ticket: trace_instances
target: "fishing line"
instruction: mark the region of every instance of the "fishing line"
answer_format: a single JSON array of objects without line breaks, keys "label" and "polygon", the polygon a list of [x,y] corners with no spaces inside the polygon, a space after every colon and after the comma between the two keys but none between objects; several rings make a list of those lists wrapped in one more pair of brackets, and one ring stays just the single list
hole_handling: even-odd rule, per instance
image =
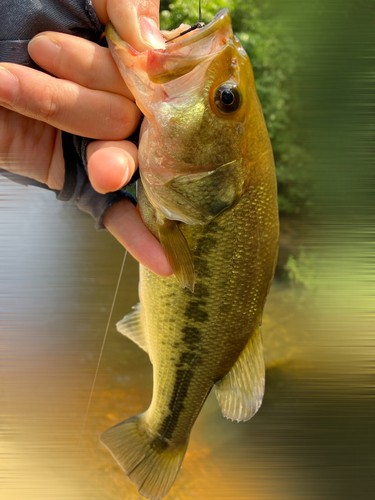
[{"label": "fishing line", "polygon": [[201,0],[199,0],[199,18],[198,23],[197,23],[181,33],[175,37],[168,40],[167,39],[165,43],[168,43],[175,40],[180,37],[196,29],[204,28],[205,24],[201,19],[202,18],[201,11]]},{"label": "fishing line", "polygon": [[118,293],[119,287],[123,273],[125,263],[127,255],[127,249],[125,252],[116,287],[112,304],[110,311],[102,344],[101,348],[93,381],[89,398],[83,423],[78,447],[78,452],[81,447],[85,428],[93,394],[96,383],[97,378],[106,340],[108,335],[109,327],[111,320],[114,307]]}]

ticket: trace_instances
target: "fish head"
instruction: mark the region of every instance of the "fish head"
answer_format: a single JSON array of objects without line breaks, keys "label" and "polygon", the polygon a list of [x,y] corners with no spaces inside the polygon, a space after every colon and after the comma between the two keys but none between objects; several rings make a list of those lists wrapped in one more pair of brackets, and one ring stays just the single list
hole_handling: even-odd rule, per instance
[{"label": "fish head", "polygon": [[[168,199],[172,197],[166,191],[167,182],[178,184],[180,177],[196,176],[198,185],[207,184],[206,179],[201,176],[210,173],[208,184],[228,183],[222,166],[236,162],[240,165],[249,150],[255,150],[265,127],[262,111],[256,92],[252,68],[248,57],[232,30],[230,12],[224,8],[215,17],[212,22],[203,27],[180,36],[176,39],[166,43],[165,49],[138,52],[120,38],[110,23],[106,28],[107,40],[113,56],[126,83],[135,97],[138,106],[145,116],[140,147],[140,170],[143,183],[153,205],[161,209],[165,216],[189,223],[204,223],[217,213],[188,215],[175,207],[168,209]],[[241,179],[240,186],[230,187],[230,193],[223,196],[229,199],[215,205],[227,208],[240,193],[247,179]],[[186,29],[186,25],[171,32],[162,32],[169,40]],[[182,201],[172,200],[172,204],[183,205]],[[218,168],[217,179],[211,174]],[[174,192],[183,188],[173,185]],[[247,173],[242,171],[241,176],[246,177]],[[187,185],[184,178],[182,184]],[[165,196],[160,194],[164,190]]]}]

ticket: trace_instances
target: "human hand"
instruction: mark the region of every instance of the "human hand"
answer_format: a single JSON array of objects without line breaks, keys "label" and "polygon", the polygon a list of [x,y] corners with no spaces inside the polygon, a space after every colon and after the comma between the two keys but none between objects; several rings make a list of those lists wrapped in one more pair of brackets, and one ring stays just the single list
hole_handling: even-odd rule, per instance
[{"label": "human hand", "polygon": [[[137,150],[132,143],[119,139],[129,136],[139,124],[140,114],[107,49],[82,39],[58,33],[47,32],[34,38],[29,45],[29,51],[34,61],[59,79],[19,65],[1,63],[0,75],[0,163],[4,168],[46,183],[53,189],[62,189],[64,177],[64,165],[60,129],[82,136],[102,139],[89,145],[87,151],[89,177],[94,188],[101,193],[117,190],[128,182],[137,167]],[[171,275],[171,270],[159,243],[145,227],[135,207],[126,199],[110,207],[105,215],[104,223],[109,231],[129,250],[136,259],[156,273],[163,275]],[[142,51],[141,43],[145,43],[139,34],[140,41],[130,41]],[[130,15],[138,16],[137,12],[128,15],[127,23],[132,26]],[[99,16],[102,23],[107,20]],[[104,4],[102,0],[93,3]]]}]

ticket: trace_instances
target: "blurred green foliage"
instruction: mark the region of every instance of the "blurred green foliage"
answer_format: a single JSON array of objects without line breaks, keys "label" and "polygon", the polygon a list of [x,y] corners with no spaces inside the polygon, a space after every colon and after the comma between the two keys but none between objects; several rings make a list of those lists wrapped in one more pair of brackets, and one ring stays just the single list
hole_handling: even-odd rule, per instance
[{"label": "blurred green foliage", "polygon": [[307,251],[304,247],[300,247],[299,253],[296,257],[290,254],[287,262],[284,267],[284,269],[287,273],[290,283],[297,286],[302,286],[308,290],[312,290],[316,289],[317,277],[316,272],[318,260],[315,254],[310,251]]},{"label": "blurred green foliage", "polygon": [[[297,91],[293,78],[298,68],[298,48],[282,20],[274,11],[275,1],[241,0],[215,0],[202,2],[202,21],[209,23],[220,9],[227,8],[231,11],[233,29],[249,56],[253,66],[256,84],[273,147],[277,171],[279,195],[279,206],[281,214],[299,214],[305,212],[309,205],[309,155],[303,145],[303,139],[298,122],[299,106]],[[194,24],[198,21],[198,1],[190,2],[183,0],[161,1],[161,28],[168,30],[178,27],[181,23]]]}]

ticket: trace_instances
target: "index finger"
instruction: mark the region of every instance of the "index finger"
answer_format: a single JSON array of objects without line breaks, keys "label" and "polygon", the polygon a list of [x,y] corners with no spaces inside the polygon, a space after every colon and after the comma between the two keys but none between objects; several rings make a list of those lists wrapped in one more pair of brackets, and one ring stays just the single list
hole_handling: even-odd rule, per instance
[{"label": "index finger", "polygon": [[68,80],[79,84],[87,88],[115,93],[122,95],[129,99],[134,101],[134,98],[124,82],[110,53],[109,49],[100,46],[90,41],[71,35],[54,32],[44,32],[39,34],[30,41],[28,48],[30,55],[37,64],[59,78]]}]

